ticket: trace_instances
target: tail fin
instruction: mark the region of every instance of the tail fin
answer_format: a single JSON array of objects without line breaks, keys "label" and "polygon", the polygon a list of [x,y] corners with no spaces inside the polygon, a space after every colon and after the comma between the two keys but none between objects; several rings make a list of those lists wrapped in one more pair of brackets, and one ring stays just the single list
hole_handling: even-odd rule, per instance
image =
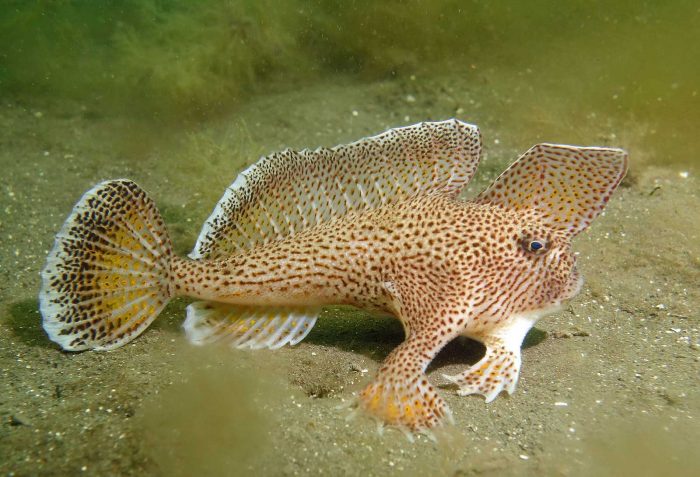
[{"label": "tail fin", "polygon": [[43,326],[50,339],[62,346],[65,350],[76,351],[88,349],[107,350],[122,346],[143,332],[159,313],[172,296],[170,273],[172,254],[172,247],[163,221],[153,202],[137,184],[128,180],[115,180],[101,183],[86,193],[76,205],[57,236],[42,273],[42,287],[40,293],[40,309],[43,316]]}]

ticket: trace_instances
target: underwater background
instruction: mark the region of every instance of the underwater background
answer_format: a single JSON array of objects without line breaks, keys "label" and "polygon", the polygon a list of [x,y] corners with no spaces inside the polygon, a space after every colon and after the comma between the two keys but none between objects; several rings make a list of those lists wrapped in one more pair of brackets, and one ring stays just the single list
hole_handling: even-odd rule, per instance
[{"label": "underwater background", "polygon": [[[0,0],[0,474],[5,475],[626,475],[698,475],[700,459],[695,450],[700,439],[700,198],[700,5],[692,1],[420,1],[232,0],[22,1]],[[333,146],[397,126],[453,117],[481,126],[485,157],[468,193],[476,194],[522,152],[537,142],[619,146],[630,152],[630,173],[604,214],[575,244],[587,285],[566,310],[542,319],[525,344],[523,373],[516,393],[487,405],[480,398],[456,396],[450,386],[441,389],[458,422],[435,442],[421,437],[414,444],[392,429],[379,436],[373,422],[363,417],[347,420],[343,408],[403,336],[400,323],[348,308],[330,308],[306,340],[292,349],[252,353],[189,346],[180,329],[187,300],[174,301],[144,336],[111,353],[62,353],[43,333],[38,307],[39,274],[56,232],[82,193],[100,180],[129,176],[150,192],[164,215],[179,255],[190,251],[205,219],[238,172],[264,154],[286,148]],[[428,371],[434,383],[478,360],[482,348],[464,339],[448,346]]]}]

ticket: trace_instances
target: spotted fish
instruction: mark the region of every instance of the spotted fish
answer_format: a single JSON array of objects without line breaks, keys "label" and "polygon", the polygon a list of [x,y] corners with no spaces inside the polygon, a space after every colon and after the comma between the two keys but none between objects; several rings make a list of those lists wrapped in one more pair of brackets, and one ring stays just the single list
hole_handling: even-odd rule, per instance
[{"label": "spotted fish", "polygon": [[375,377],[359,394],[359,407],[386,423],[413,430],[424,430],[451,418],[447,406],[425,376],[427,365],[448,342],[461,335],[481,341],[487,349],[483,358],[460,374],[446,377],[457,385],[460,394],[481,394],[490,402],[502,391],[513,393],[520,373],[522,340],[537,320],[577,294],[582,284],[570,242],[598,216],[627,171],[627,154],[620,149],[546,144],[533,146],[472,201],[458,198],[476,170],[482,149],[478,127],[454,119],[397,128],[344,146],[299,151],[287,150],[264,157],[239,175],[228,189],[205,224],[189,259],[175,257],[163,220],[150,197],[131,180],[116,180],[100,183],[81,198],[59,232],[42,274],[40,306],[47,335],[66,350],[108,350],[120,347],[142,333],[173,296],[188,296],[199,300],[188,306],[184,326],[189,340],[199,344],[223,340],[242,348],[277,348],[298,343],[311,331],[323,305],[344,304],[391,313],[403,324],[406,340],[389,354]]}]

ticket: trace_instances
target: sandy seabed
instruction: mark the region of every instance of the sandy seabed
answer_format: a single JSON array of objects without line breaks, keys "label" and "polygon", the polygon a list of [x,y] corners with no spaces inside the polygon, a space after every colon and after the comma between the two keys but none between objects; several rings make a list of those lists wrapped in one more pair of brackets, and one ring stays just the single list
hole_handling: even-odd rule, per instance
[{"label": "sandy seabed", "polygon": [[241,352],[222,347],[196,348],[187,343],[180,328],[187,300],[175,300],[148,331],[126,347],[107,353],[63,353],[44,336],[37,307],[39,272],[58,228],[84,190],[106,178],[131,177],[149,191],[165,215],[178,254],[189,251],[204,219],[238,171],[262,154],[286,147],[329,146],[416,121],[453,117],[480,124],[485,140],[485,160],[469,192],[474,194],[529,145],[507,140],[510,132],[470,90],[446,81],[438,87],[398,81],[369,84],[333,83],[253,100],[234,115],[194,129],[159,128],[102,113],[88,104],[6,101],[0,107],[0,472],[4,475],[560,475],[697,475],[700,471],[700,327],[698,311],[700,307],[700,182],[692,166],[659,166],[663,158],[635,161],[642,153],[631,148],[631,172],[605,212],[575,243],[586,284],[581,294],[560,312],[541,320],[527,339],[518,391],[486,405],[480,397],[459,397],[440,375],[458,373],[479,359],[483,347],[463,339],[449,344],[428,371],[451,408],[457,424],[436,432],[436,442],[422,436],[412,442],[390,428],[380,434],[375,423],[344,408],[403,336],[399,322],[347,308],[329,308],[306,340],[297,346],[276,351]]}]

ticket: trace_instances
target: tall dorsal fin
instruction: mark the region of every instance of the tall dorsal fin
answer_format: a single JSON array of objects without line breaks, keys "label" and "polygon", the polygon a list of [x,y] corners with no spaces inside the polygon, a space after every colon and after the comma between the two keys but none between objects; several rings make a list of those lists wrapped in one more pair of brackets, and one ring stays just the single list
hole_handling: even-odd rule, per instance
[{"label": "tall dorsal fin", "polygon": [[622,149],[598,147],[585,147],[551,144],[538,144],[528,150],[493,182],[488,188],[474,200],[478,203],[498,204],[503,207],[518,210],[534,210],[552,227],[566,231],[570,236],[574,236],[584,229],[602,212],[609,198],[626,174],[627,168],[627,153]]},{"label": "tall dorsal fin", "polygon": [[472,177],[478,165],[481,147],[480,134],[476,126],[453,119],[439,122],[427,122],[401,128],[391,129],[379,135],[362,139],[347,145],[299,151],[287,150],[264,157],[241,173],[226,191],[202,229],[190,258],[221,258],[236,252],[285,237],[353,211],[368,210],[419,194],[439,191],[456,196]]}]

